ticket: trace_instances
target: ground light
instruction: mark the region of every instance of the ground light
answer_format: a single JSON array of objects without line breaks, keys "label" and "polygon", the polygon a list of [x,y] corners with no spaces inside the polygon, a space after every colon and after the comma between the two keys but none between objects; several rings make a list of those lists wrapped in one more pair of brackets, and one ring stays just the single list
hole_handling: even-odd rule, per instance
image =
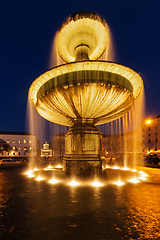
[{"label": "ground light", "polygon": [[49,183],[54,184],[55,184],[61,181],[54,179],[56,178],[52,178],[49,182]]},{"label": "ground light", "polygon": [[130,170],[133,172],[137,172],[137,170],[135,169]]},{"label": "ground light", "polygon": [[132,179],[128,180],[129,182],[134,183],[138,183],[141,182],[137,179],[139,178],[134,177]]},{"label": "ground light", "polygon": [[25,175],[26,175],[30,178],[35,177],[33,173],[33,170],[30,170],[25,173]]},{"label": "ground light", "polygon": [[[118,186],[122,186],[123,185],[127,182],[135,183],[136,184],[140,182],[140,181],[144,181],[146,180],[148,175],[144,172],[143,171],[139,171],[138,174],[138,176],[134,176],[133,178],[129,179],[124,182],[123,182],[119,179],[118,181],[112,182],[114,184]],[[52,168],[50,165],[50,167],[42,169],[40,169],[34,168],[33,170],[31,169],[24,173],[26,175],[30,178],[36,177],[34,178],[38,181],[45,180],[45,178],[43,178],[40,176],[35,176],[36,172],[37,171],[44,170],[42,171],[51,170],[55,170],[55,168]],[[100,187],[105,185],[99,181],[97,177],[93,182],[87,184],[91,185],[89,186]],[[135,169],[129,169],[128,167],[122,168],[116,166],[114,167],[108,167],[107,165],[107,168],[109,168],[113,170],[116,169],[123,170],[127,170],[131,172],[137,172],[137,170]],[[73,179],[72,181],[67,181],[67,185],[69,185],[73,187],[79,186],[80,184],[80,183]],[[55,184],[60,182],[60,180],[58,180],[53,177],[48,183]],[[61,165],[59,165],[59,170],[61,173]]]},{"label": "ground light", "polygon": [[80,185],[80,183],[76,182],[78,181],[73,180],[67,184],[73,187]]},{"label": "ground light", "polygon": [[62,165],[58,164],[60,165],[55,166],[55,168],[61,169],[62,167]]},{"label": "ground light", "polygon": [[45,179],[44,178],[40,176],[39,175],[36,179],[37,181],[41,181]]},{"label": "ground light", "polygon": [[139,171],[139,174],[141,174],[141,176],[145,177],[149,176],[147,174],[142,171]]},{"label": "ground light", "polygon": [[114,182],[114,184],[120,186],[124,185],[124,181],[123,183],[120,179],[118,181]]},{"label": "ground light", "polygon": [[140,178],[138,179],[145,181],[146,179],[146,177],[142,176],[141,176],[137,178]]},{"label": "ground light", "polygon": [[55,169],[50,165],[46,168],[43,169],[46,171],[51,171]]},{"label": "ground light", "polygon": [[115,169],[115,170],[120,168],[118,166],[114,166],[113,169]]},{"label": "ground light", "polygon": [[34,168],[33,171],[38,171],[40,169]]},{"label": "ground light", "polygon": [[125,166],[121,169],[126,171],[130,170],[128,167]]},{"label": "ground light", "polygon": [[28,175],[29,178],[35,177],[35,176],[31,171]]},{"label": "ground light", "polygon": [[103,186],[103,184],[97,180],[96,180],[90,184],[95,187],[99,187]]}]

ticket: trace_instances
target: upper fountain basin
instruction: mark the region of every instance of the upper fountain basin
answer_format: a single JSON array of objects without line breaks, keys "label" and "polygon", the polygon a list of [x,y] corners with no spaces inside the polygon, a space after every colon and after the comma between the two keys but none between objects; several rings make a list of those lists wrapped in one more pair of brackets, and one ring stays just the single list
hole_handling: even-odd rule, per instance
[{"label": "upper fountain basin", "polygon": [[[60,57],[66,62],[71,62],[76,61],[81,59],[85,60],[86,59],[95,60],[99,58],[104,52],[108,47],[110,41],[110,37],[109,30],[108,26],[104,19],[97,14],[92,12],[86,11],[82,11],[73,14],[68,17],[62,24],[59,30],[56,35],[56,48]],[[82,59],[81,56],[81,52],[82,53]]]}]

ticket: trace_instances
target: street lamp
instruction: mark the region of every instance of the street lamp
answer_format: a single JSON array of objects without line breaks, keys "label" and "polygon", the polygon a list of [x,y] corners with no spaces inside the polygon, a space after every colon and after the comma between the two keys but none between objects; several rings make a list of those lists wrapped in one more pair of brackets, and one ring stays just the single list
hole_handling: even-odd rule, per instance
[{"label": "street lamp", "polygon": [[151,122],[151,120],[149,119],[145,121],[147,122],[145,123],[150,124]]}]

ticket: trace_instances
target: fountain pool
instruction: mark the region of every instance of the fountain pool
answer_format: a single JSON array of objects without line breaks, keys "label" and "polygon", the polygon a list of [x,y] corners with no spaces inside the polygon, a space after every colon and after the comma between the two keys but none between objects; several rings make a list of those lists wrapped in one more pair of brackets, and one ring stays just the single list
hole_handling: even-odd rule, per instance
[{"label": "fountain pool", "polygon": [[[159,196],[160,188],[160,169],[154,169],[144,168],[136,170],[145,172],[147,175],[146,180],[142,180],[138,183],[132,183],[124,179],[115,179],[116,184],[104,181],[98,178],[97,182],[91,181],[84,185],[76,178],[74,180],[70,178],[66,179],[62,178],[64,182],[55,183],[55,182],[48,183],[52,179],[53,181],[52,171],[46,171],[42,176],[46,179],[39,181],[35,180],[39,173],[34,170],[35,178],[29,178],[24,174],[29,170],[25,166],[23,170],[19,168],[0,170],[0,197],[1,203],[0,216],[1,214],[0,222],[1,226],[0,231],[0,236],[1,240],[10,239],[28,239],[33,240],[37,239],[41,240],[45,239],[49,240],[56,239],[107,239],[111,240],[124,239],[130,239],[147,240],[160,238],[159,226],[160,218],[159,212],[160,212]],[[56,179],[62,179],[57,173]],[[127,173],[124,169],[125,172],[127,180]],[[129,179],[135,177],[132,175]],[[112,172],[119,170],[112,170]],[[76,182],[80,183],[78,186]]]}]

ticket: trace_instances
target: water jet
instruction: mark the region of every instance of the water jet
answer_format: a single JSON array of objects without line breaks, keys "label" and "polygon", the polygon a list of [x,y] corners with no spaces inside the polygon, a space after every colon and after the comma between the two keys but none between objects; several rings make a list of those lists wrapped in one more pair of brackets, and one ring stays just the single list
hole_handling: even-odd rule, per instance
[{"label": "water jet", "polygon": [[120,64],[112,62],[99,60],[100,58],[108,48],[110,39],[108,26],[104,19],[94,12],[82,11],[71,15],[63,22],[56,35],[56,44],[58,53],[65,63],[62,65],[57,66],[42,74],[31,84],[29,91],[29,96],[32,102],[41,116],[49,121],[66,126],[70,126],[70,128],[65,136],[65,155],[62,162],[63,168],[66,173],[83,174],[95,174],[100,175],[102,172],[102,134],[96,126],[102,124],[112,121],[126,114],[132,107],[135,101],[139,95],[143,87],[143,82],[139,74],[133,70]]}]

